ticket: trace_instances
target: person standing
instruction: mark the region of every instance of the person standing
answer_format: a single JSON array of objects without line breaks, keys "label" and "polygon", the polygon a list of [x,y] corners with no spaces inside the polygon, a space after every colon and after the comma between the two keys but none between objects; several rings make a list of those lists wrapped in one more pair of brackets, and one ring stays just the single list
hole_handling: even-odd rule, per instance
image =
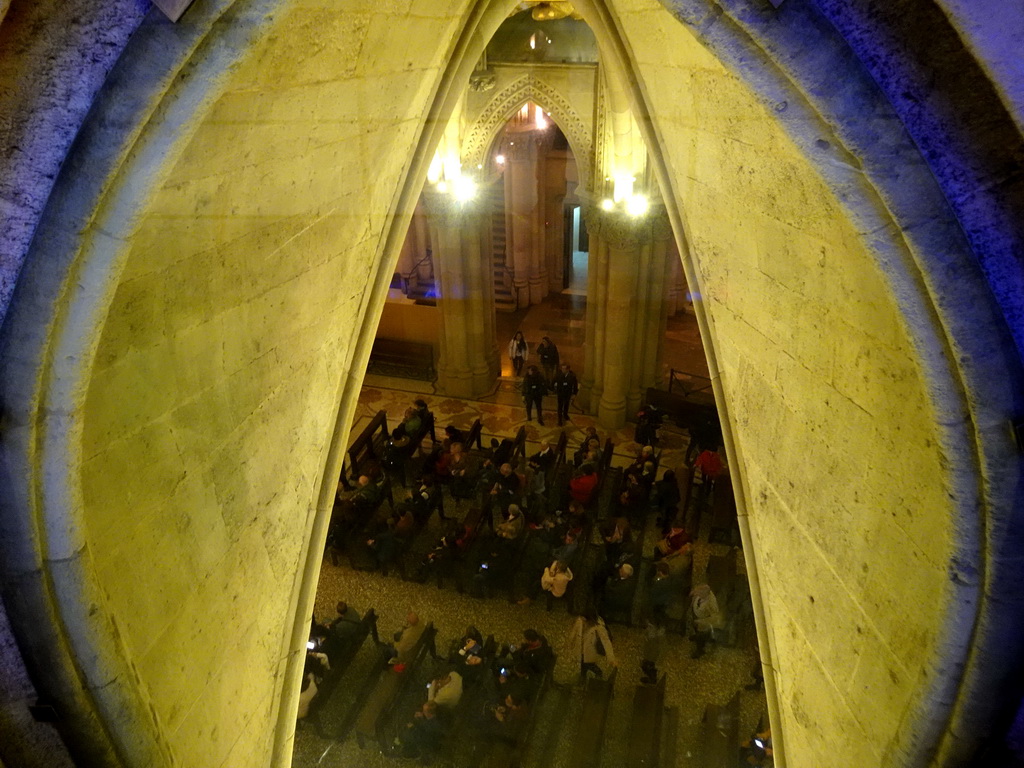
[{"label": "person standing", "polygon": [[536,407],[539,425],[544,426],[542,410],[542,398],[547,391],[547,387],[544,378],[535,366],[531,365],[527,369],[527,373],[523,380],[523,394],[528,421],[532,419],[532,408]]},{"label": "person standing", "polygon": [[604,673],[599,663],[603,660],[613,668],[618,666],[611,640],[604,623],[593,608],[589,608],[585,614],[577,619],[569,635],[567,650],[570,656],[578,658],[580,662],[580,681],[584,680],[588,671],[600,678]]},{"label": "person standing", "polygon": [[541,363],[546,383],[550,385],[557,371],[559,362],[559,354],[557,348],[551,340],[545,335],[536,349]]},{"label": "person standing", "polygon": [[552,388],[557,396],[558,425],[562,426],[564,422],[569,420],[569,405],[571,400],[578,392],[578,381],[576,375],[572,372],[568,363],[562,363],[559,372],[553,376]]},{"label": "person standing", "polygon": [[513,366],[514,375],[518,377],[522,375],[522,369],[529,355],[528,346],[521,331],[517,331],[509,343],[508,348],[508,354]]},{"label": "person standing", "polygon": [[709,585],[701,584],[691,590],[691,602],[690,611],[694,631],[693,640],[695,647],[690,657],[696,659],[702,657],[706,651],[707,642],[714,640],[714,633],[716,629],[721,629],[724,624],[716,598]]}]

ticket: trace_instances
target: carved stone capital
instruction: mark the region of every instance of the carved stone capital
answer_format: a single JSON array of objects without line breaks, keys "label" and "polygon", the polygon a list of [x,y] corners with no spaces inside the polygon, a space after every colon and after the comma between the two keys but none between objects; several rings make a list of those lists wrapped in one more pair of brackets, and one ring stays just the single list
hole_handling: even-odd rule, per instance
[{"label": "carved stone capital", "polygon": [[469,85],[470,90],[476,92],[486,92],[492,90],[496,87],[496,74],[492,71],[483,71],[472,74],[470,78]]},{"label": "carved stone capital", "polygon": [[672,230],[663,206],[655,205],[643,216],[633,217],[618,208],[608,211],[595,204],[589,204],[585,210],[585,221],[590,237],[601,239],[615,250],[631,250],[656,241],[670,239],[672,235]]},{"label": "carved stone capital", "polygon": [[478,224],[482,215],[486,212],[486,191],[481,187],[475,197],[467,201],[461,201],[449,192],[440,192],[429,186],[424,188],[422,197],[428,218],[438,226],[459,229],[463,229]]}]

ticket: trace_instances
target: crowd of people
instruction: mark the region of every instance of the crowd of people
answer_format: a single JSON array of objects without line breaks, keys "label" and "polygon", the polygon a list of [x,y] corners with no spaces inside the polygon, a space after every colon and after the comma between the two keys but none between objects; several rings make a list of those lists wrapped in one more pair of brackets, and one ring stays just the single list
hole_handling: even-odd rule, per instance
[{"label": "crowd of people", "polygon": [[[387,569],[436,511],[442,533],[420,559],[413,578],[426,579],[433,572],[457,561],[471,573],[470,593],[488,597],[491,585],[510,590],[510,598],[524,605],[545,596],[549,603],[568,600],[584,611],[575,619],[565,653],[578,656],[580,676],[601,675],[618,665],[607,621],[626,621],[640,617],[645,639],[640,664],[643,684],[656,684],[665,646],[666,628],[689,629],[695,658],[703,657],[723,624],[723,614],[709,584],[693,584],[693,541],[681,513],[681,487],[672,469],[660,474],[656,427],[621,474],[621,483],[608,494],[601,490],[611,451],[593,427],[587,428],[578,444],[560,453],[545,440],[530,454],[508,438],[492,438],[486,448],[468,446],[466,432],[454,426],[445,427],[442,439],[422,449],[426,424],[433,428],[433,417],[422,398],[407,409],[401,423],[390,436],[380,476],[360,475],[351,486],[339,484],[338,505],[349,516],[370,520],[355,538],[356,549],[364,548],[373,567]],[[498,740],[514,740],[530,709],[530,692],[542,663],[536,659],[553,655],[546,639],[529,629],[520,642],[504,646],[490,659],[485,658],[483,638],[471,627],[448,659],[449,666],[429,683],[421,706],[396,737],[395,754],[414,756],[435,752],[447,733],[446,718],[466,692],[483,683],[494,688],[481,712],[478,732]],[[695,492],[707,495],[724,470],[715,450],[697,451],[694,471],[706,487]],[[303,700],[312,699],[330,661],[330,652],[311,649],[303,685]],[[412,612],[385,651],[399,664],[423,628]],[[549,384],[534,366],[524,366],[530,352],[521,337],[509,344],[520,351],[526,374]],[[643,530],[650,520],[660,532],[653,550],[643,548]],[[382,504],[388,487],[405,486],[408,492],[386,507]],[[647,577],[643,606],[634,606],[642,573]],[[338,619],[327,628],[327,634],[345,631],[341,606]],[[599,493],[602,500],[601,523],[596,522]],[[573,589],[585,589],[584,595],[572,602]],[[645,429],[658,419],[648,414]],[[540,401],[531,403],[541,418]],[[583,568],[582,553],[592,553]],[[558,377],[558,367],[544,373]]]}]

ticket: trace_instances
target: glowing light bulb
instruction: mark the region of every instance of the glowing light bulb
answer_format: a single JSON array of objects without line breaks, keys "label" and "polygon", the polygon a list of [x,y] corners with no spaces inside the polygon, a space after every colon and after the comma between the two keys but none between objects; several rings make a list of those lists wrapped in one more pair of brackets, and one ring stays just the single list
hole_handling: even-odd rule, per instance
[{"label": "glowing light bulb", "polygon": [[506,157],[502,154],[498,154],[495,158],[495,160],[497,164],[502,165],[506,162]]},{"label": "glowing light bulb", "polygon": [[446,182],[442,180],[436,184],[436,190],[441,193],[447,192],[448,186]]},{"label": "glowing light bulb", "polygon": [[477,189],[474,181],[468,177],[460,176],[453,183],[453,193],[456,199],[463,203],[467,202],[475,197]]},{"label": "glowing light bulb", "polygon": [[605,198],[601,203],[601,208],[606,211],[610,211],[614,209],[614,201],[609,198]]},{"label": "glowing light bulb", "polygon": [[631,216],[636,217],[642,216],[647,213],[649,207],[649,203],[646,197],[642,195],[633,195],[626,201],[626,210]]}]

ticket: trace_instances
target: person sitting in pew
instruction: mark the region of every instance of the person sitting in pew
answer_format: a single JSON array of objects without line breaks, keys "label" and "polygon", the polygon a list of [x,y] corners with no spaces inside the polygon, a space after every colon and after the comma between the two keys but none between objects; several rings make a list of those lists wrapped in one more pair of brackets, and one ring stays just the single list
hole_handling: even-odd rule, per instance
[{"label": "person sitting in pew", "polygon": [[566,531],[560,542],[552,551],[552,559],[566,563],[570,563],[578,549],[579,543],[579,531],[570,527]]},{"label": "person sitting in pew", "polygon": [[[573,460],[574,466],[579,467],[588,461],[599,462],[601,449],[600,448],[601,442],[594,427],[588,427],[583,440],[580,446],[574,454]],[[595,451],[598,458],[594,459],[588,459],[588,453]]]},{"label": "person sitting in pew", "polygon": [[[644,445],[638,452],[636,457],[633,461],[627,468],[623,470],[623,476],[630,476],[632,475],[639,476],[643,473],[644,467],[648,462],[653,470],[655,457],[653,449],[650,445]],[[655,479],[651,477],[651,484]]]},{"label": "person sitting in pew", "polygon": [[621,516],[608,519],[604,525],[601,532],[605,547],[605,556],[607,561],[616,562],[624,553],[625,549],[633,541],[632,530],[629,522],[626,517]]},{"label": "person sitting in pew", "polygon": [[391,663],[409,663],[413,658],[418,643],[426,627],[426,623],[421,621],[419,617],[415,612],[410,610],[406,616],[405,623],[402,628],[393,634],[394,643],[389,645],[383,645],[382,650]]},{"label": "person sitting in pew", "polygon": [[540,680],[537,675],[529,675],[529,669],[521,662],[516,662],[508,666],[499,667],[497,681],[497,687],[499,694],[499,698],[504,699],[509,693],[514,694],[521,699],[528,700],[532,698],[538,687]]},{"label": "person sitting in pew", "polygon": [[564,596],[569,584],[573,579],[573,575],[566,563],[557,560],[545,568],[540,580],[541,586],[544,591],[550,592],[553,597],[559,598]]},{"label": "person sitting in pew", "polygon": [[484,668],[483,660],[483,640],[478,630],[470,625],[460,641],[459,648],[450,655],[448,661],[461,676],[464,686],[472,687],[478,683],[482,676]]},{"label": "person sitting in pew", "polygon": [[444,430],[446,438],[453,447],[456,444],[463,444],[465,441],[465,435],[462,430],[458,429],[453,425],[447,425]]},{"label": "person sitting in pew", "polygon": [[306,672],[303,678],[300,693],[297,720],[303,720],[308,716],[312,702],[318,694],[318,688],[315,679],[315,675],[311,672]]},{"label": "person sitting in pew", "polygon": [[403,416],[403,420],[393,431],[392,435],[396,441],[405,438],[412,438],[420,433],[423,424],[422,415],[419,409],[410,407],[406,409]]},{"label": "person sitting in pew", "polygon": [[346,491],[343,484],[339,482],[337,494],[337,500],[341,505],[350,504],[356,518],[363,518],[377,509],[384,497],[384,490],[382,486],[375,482],[366,474],[359,476],[354,490]]},{"label": "person sitting in pew", "polygon": [[345,647],[352,639],[360,633],[361,625],[361,615],[344,601],[338,601],[336,605],[337,616],[328,626],[328,631],[333,641],[333,645],[340,649]]},{"label": "person sitting in pew", "polygon": [[477,484],[479,473],[477,462],[471,455],[465,451],[462,444],[458,443],[452,445],[452,457],[449,464],[450,480],[450,493],[455,500],[470,499],[476,495]]},{"label": "person sitting in pew", "polygon": [[[507,659],[512,665],[521,664],[527,671],[530,676],[539,675],[549,669],[554,659],[554,654],[546,637],[534,629],[530,628],[523,631],[523,643],[513,644],[508,647]],[[507,662],[504,666],[508,666]]]},{"label": "person sitting in pew", "polygon": [[394,751],[399,755],[406,758],[421,758],[435,754],[439,750],[444,733],[442,724],[438,716],[440,707],[436,702],[428,700],[394,739]]},{"label": "person sitting in pew", "polygon": [[554,464],[556,459],[555,453],[547,440],[540,443],[538,452],[529,457],[528,464],[536,469],[546,473]]},{"label": "person sitting in pew", "polygon": [[642,483],[639,475],[628,475],[623,477],[623,485],[619,497],[619,511],[622,516],[638,518],[644,516],[649,500],[649,488]]},{"label": "person sitting in pew", "polygon": [[585,463],[570,481],[570,496],[576,501],[585,506],[592,501],[599,479],[594,465],[589,463]]},{"label": "person sitting in pew", "polygon": [[[412,520],[411,514],[407,512],[397,520],[393,517],[389,517],[381,524],[376,525],[376,529],[366,541],[366,547],[372,559],[370,567],[383,571],[387,571],[394,561],[398,551],[399,539],[404,537],[408,524]],[[399,532],[398,521],[402,521],[402,536]]]},{"label": "person sitting in pew", "polygon": [[681,500],[681,496],[677,479],[675,473],[671,470],[667,470],[661,480],[655,482],[650,496],[650,505],[658,511],[657,524],[664,525],[673,516],[673,510],[677,510]]},{"label": "person sitting in pew", "polygon": [[632,602],[635,591],[635,578],[633,566],[628,562],[620,565],[614,576],[609,579],[605,586],[602,603],[602,613],[613,618],[626,616],[627,618],[631,611]]},{"label": "person sitting in pew", "polygon": [[655,545],[653,556],[656,561],[682,549],[684,545],[691,542],[691,537],[686,531],[681,519],[677,517],[670,524],[668,529],[660,540]]},{"label": "person sitting in pew", "polygon": [[504,521],[496,526],[495,533],[502,539],[509,541],[513,541],[519,538],[523,531],[525,524],[525,520],[518,505],[513,503],[508,506],[508,516]]},{"label": "person sitting in pew", "polygon": [[508,506],[516,501],[521,493],[521,482],[518,474],[514,472],[511,464],[506,462],[500,466],[499,473],[490,493],[495,505],[504,512]]},{"label": "person sitting in pew", "polygon": [[771,768],[774,764],[771,729],[767,728],[763,731],[752,734],[750,738],[741,743],[740,756],[744,765],[756,766],[760,768]]},{"label": "person sitting in pew", "polygon": [[451,670],[427,684],[427,699],[443,709],[452,709],[458,705],[463,693],[463,679],[459,672]]},{"label": "person sitting in pew", "polygon": [[419,525],[425,523],[434,509],[438,510],[439,517],[443,521],[448,519],[443,513],[442,492],[433,475],[425,473],[421,478],[417,488],[413,491],[409,501],[413,516]]},{"label": "person sitting in pew", "polygon": [[495,466],[499,467],[503,464],[508,463],[512,460],[512,456],[515,444],[513,440],[509,438],[502,438],[500,441],[496,438],[491,438],[489,445],[489,449],[490,457]]},{"label": "person sitting in pew", "polygon": [[501,702],[488,705],[485,709],[485,727],[484,732],[490,740],[501,741],[510,744],[515,744],[525,728],[528,718],[528,708],[525,699],[514,693],[508,693]]}]

